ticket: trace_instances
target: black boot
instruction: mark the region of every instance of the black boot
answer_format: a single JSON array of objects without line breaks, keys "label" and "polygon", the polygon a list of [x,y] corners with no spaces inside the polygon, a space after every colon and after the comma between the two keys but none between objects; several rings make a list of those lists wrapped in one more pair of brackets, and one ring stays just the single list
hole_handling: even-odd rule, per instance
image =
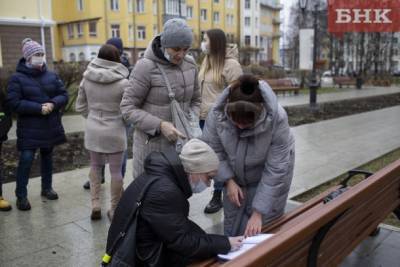
[{"label": "black boot", "polygon": [[210,201],[204,210],[204,213],[208,213],[209,214],[218,212],[222,207],[222,201],[221,199],[222,195],[222,191],[218,190],[214,190],[212,199]]},{"label": "black boot", "polygon": [[400,206],[398,206],[393,212],[398,219],[400,220]]}]

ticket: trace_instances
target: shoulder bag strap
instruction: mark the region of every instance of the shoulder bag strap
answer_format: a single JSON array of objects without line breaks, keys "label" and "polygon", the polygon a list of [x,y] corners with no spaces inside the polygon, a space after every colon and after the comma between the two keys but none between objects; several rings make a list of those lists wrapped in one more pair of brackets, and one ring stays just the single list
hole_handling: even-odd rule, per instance
[{"label": "shoulder bag strap", "polygon": [[166,84],[168,91],[168,95],[171,101],[175,99],[175,93],[173,91],[168,78],[166,74],[164,69],[163,68],[159,63],[155,63],[157,67],[160,71]]}]

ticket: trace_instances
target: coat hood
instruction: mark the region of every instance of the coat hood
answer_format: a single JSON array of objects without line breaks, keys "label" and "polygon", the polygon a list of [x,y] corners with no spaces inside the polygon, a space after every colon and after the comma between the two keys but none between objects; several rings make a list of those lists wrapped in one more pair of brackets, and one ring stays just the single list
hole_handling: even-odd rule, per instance
[{"label": "coat hood", "polygon": [[145,161],[144,165],[144,169],[147,174],[152,175],[159,175],[164,177],[166,176],[172,180],[172,182],[178,186],[185,196],[186,198],[190,198],[192,195],[192,191],[189,183],[188,176],[184,170],[181,161],[178,156],[178,155],[174,149],[168,149],[162,152],[153,152],[149,154]]},{"label": "coat hood", "polygon": [[[162,50],[161,43],[160,35],[158,35],[151,41],[147,48],[143,57],[164,65],[175,65],[171,63],[164,57],[164,54]],[[186,61],[194,65],[196,65],[195,61],[194,60],[191,56],[187,55],[186,55],[183,61]]]},{"label": "coat hood", "polygon": [[[259,120],[253,128],[247,130],[243,130],[243,136],[248,136],[256,134],[267,130],[269,123],[261,123],[267,120],[272,121],[275,116],[277,116],[278,110],[278,103],[277,98],[275,94],[272,90],[270,86],[264,81],[259,81],[259,87],[261,91],[262,96],[264,100],[263,104],[265,111],[261,115]],[[225,88],[221,95],[217,100],[215,106],[212,111],[216,113],[217,119],[221,121],[229,121],[229,124],[233,125],[230,120],[226,113],[225,108],[229,94],[230,88],[229,86]]]},{"label": "coat hood", "polygon": [[26,66],[26,60],[25,58],[21,58],[18,63],[17,66],[16,71],[27,75],[30,76],[35,76],[33,77],[39,76],[46,72],[47,70],[47,66],[45,65],[44,64],[41,70],[34,68],[30,68]]},{"label": "coat hood", "polygon": [[239,52],[238,48],[236,44],[228,44],[226,48],[226,59],[234,59],[238,61],[239,59]]},{"label": "coat hood", "polygon": [[98,58],[96,58],[90,62],[86,70],[83,75],[86,79],[94,82],[107,84],[108,83],[112,83],[128,77],[129,73],[128,69],[123,65],[119,63]]}]

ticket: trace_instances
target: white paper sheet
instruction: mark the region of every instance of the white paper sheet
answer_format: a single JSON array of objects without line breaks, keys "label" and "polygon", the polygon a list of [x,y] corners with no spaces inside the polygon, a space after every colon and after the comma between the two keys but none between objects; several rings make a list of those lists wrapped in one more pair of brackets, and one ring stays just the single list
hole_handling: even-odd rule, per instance
[{"label": "white paper sheet", "polygon": [[231,260],[242,254],[255,246],[265,240],[274,235],[272,234],[259,234],[259,235],[251,237],[244,239],[241,247],[239,250],[231,252],[227,254],[218,254],[218,258],[222,259],[223,260]]}]

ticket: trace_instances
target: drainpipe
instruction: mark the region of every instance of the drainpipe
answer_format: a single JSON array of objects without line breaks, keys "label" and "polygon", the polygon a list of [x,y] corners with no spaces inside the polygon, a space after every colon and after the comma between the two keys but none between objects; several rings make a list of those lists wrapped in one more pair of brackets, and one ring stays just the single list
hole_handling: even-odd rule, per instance
[{"label": "drainpipe", "polygon": [[41,0],[37,0],[38,8],[39,17],[41,21],[41,41],[43,48],[46,54],[45,36],[45,31],[44,29],[45,25],[45,21],[43,16],[42,15],[42,2]]}]

